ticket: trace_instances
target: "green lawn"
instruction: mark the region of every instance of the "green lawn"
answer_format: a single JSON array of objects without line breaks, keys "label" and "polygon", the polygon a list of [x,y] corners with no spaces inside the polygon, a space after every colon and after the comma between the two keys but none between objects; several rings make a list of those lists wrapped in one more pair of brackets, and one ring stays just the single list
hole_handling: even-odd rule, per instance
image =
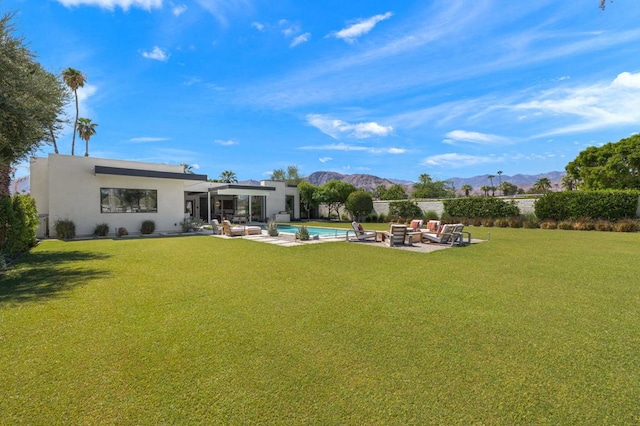
[{"label": "green lawn", "polygon": [[471,228],[475,238],[492,238],[489,242],[425,254],[373,247],[364,243],[326,243],[287,248],[238,239],[226,240],[206,236],[62,242],[46,240],[0,277],[0,424],[14,424],[576,424],[638,424],[640,418],[640,234],[485,228]]}]

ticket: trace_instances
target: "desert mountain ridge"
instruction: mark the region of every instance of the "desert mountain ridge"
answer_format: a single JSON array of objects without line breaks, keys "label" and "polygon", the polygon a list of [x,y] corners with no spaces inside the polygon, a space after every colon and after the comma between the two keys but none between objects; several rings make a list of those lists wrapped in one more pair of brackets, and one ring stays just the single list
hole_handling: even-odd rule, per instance
[{"label": "desert mountain ridge", "polygon": [[[373,191],[377,186],[382,185],[388,188],[394,184],[398,184],[407,187],[409,193],[415,182],[409,181],[386,178],[382,178],[368,174],[342,174],[335,172],[318,171],[311,174],[304,179],[315,185],[323,185],[330,180],[340,180],[353,184],[356,188],[369,191]],[[554,171],[550,172],[532,175],[519,174],[511,175],[494,176],[493,181],[493,186],[498,186],[499,182],[509,182],[517,186],[526,190],[535,184],[536,181],[542,178],[548,178],[551,182],[553,188],[560,187],[561,180],[565,173],[563,172]],[[474,189],[474,193],[479,194],[482,186],[489,186],[491,182],[486,175],[473,176],[475,177],[463,178],[454,177],[443,180],[452,182],[454,187],[458,192],[463,185],[471,185]]]},{"label": "desert mountain ridge", "polygon": [[[315,185],[321,186],[331,180],[339,180],[347,182],[353,185],[357,188],[373,192],[380,185],[387,187],[398,184],[406,187],[408,192],[411,192],[412,186],[415,182],[388,178],[383,178],[368,174],[344,174],[328,171],[317,171],[306,177],[305,180]],[[563,172],[554,171],[550,172],[532,175],[521,174],[496,176],[493,179],[494,186],[498,186],[499,182],[509,182],[517,186],[526,190],[530,188],[539,178],[547,178],[551,181],[553,189],[561,187],[561,180],[565,173]],[[480,188],[485,185],[490,185],[490,181],[486,175],[480,175],[468,178],[462,178],[454,177],[444,180],[452,182],[458,192],[462,186],[468,184],[474,188],[473,194],[481,194]],[[11,193],[30,193],[30,187],[29,176],[23,176],[11,182]],[[259,184],[259,182],[254,180],[246,180],[238,183],[245,184]]]}]

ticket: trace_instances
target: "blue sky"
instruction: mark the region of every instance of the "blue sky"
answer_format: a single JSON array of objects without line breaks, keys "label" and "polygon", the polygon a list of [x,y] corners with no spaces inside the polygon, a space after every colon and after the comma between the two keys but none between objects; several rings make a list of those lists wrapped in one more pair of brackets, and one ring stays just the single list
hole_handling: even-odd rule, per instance
[{"label": "blue sky", "polygon": [[[17,11],[14,23],[46,69],[57,74],[69,66],[85,73],[88,83],[80,92],[80,114],[99,124],[89,147],[90,156],[174,164],[186,163],[215,179],[224,169],[235,172],[239,180],[268,178],[273,170],[296,164],[303,176],[319,170],[367,174],[414,181],[424,172],[437,179],[474,176],[502,171],[507,175],[561,171],[584,147],[617,141],[640,131],[640,10],[635,0],[614,0],[601,12],[598,0],[563,1],[463,0],[455,1],[231,0],[0,0],[0,12]],[[70,154],[71,127],[59,139],[60,152]],[[18,168],[17,176],[29,174],[25,163]],[[76,153],[84,154],[83,142],[77,138]],[[54,152],[48,145],[38,155]]]}]

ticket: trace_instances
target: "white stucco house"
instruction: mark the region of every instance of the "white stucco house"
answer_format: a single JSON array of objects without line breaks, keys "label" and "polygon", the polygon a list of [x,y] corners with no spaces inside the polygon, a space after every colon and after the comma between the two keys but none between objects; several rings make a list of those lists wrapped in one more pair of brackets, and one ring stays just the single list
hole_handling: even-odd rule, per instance
[{"label": "white stucco house", "polygon": [[181,232],[181,222],[186,218],[200,218],[206,223],[224,218],[239,222],[264,222],[270,217],[282,222],[300,218],[300,204],[298,188],[281,181],[262,180],[259,185],[249,185],[208,182],[205,174],[184,174],[182,166],[53,154],[46,157],[32,157],[30,163],[30,187],[41,221],[37,232],[39,238],[56,237],[54,223],[58,220],[72,220],[76,227],[76,236],[92,236],[97,224],[109,224],[110,234],[115,234],[117,228],[124,227],[132,234],[138,233],[144,220],[154,220],[157,232]]}]

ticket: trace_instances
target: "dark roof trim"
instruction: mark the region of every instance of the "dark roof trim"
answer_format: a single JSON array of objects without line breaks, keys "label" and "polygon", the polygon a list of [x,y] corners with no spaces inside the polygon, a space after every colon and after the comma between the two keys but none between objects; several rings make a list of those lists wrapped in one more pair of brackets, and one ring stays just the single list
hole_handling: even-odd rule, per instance
[{"label": "dark roof trim", "polygon": [[105,174],[123,176],[157,178],[182,180],[205,181],[207,180],[207,175],[170,172],[124,168],[101,166],[96,165],[94,169],[95,174]]},{"label": "dark roof trim", "polygon": [[212,188],[209,189],[210,192],[214,192],[223,189],[239,189],[256,190],[260,190],[275,191],[276,189],[275,187],[248,185],[229,184],[227,185],[219,186]]}]

